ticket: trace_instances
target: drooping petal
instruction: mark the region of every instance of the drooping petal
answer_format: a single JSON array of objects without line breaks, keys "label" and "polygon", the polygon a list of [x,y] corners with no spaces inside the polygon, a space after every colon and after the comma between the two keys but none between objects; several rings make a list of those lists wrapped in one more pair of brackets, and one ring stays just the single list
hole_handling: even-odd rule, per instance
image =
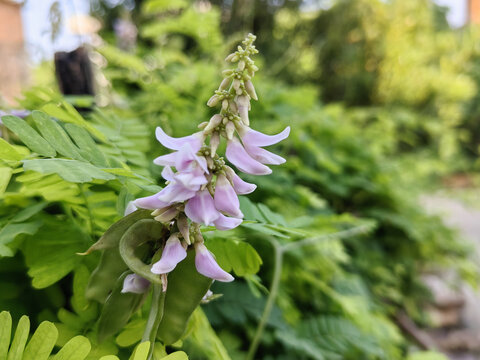
[{"label": "drooping petal", "polygon": [[263,164],[266,164],[277,165],[285,163],[286,160],[282,157],[273,153],[262,148],[257,146],[253,146],[245,144],[245,149],[250,156]]},{"label": "drooping petal", "polygon": [[243,218],[243,215],[239,208],[240,206],[238,197],[235,191],[230,183],[227,178],[223,175],[218,175],[217,180],[215,187],[214,201],[216,209],[238,218]]},{"label": "drooping petal", "polygon": [[175,183],[171,183],[163,189],[157,195],[159,200],[167,204],[168,205],[177,202],[181,202],[189,199],[196,195],[196,191],[189,189],[185,187],[181,184]]},{"label": "drooping petal", "polygon": [[144,209],[152,209],[152,210],[165,207],[169,205],[169,204],[159,199],[158,196],[161,192],[147,197],[140,198],[133,201],[133,205]]},{"label": "drooping petal", "polygon": [[202,133],[200,132],[185,137],[177,138],[171,137],[165,133],[161,127],[157,127],[155,132],[157,140],[165,147],[174,150],[180,150],[185,144],[189,144],[195,152],[199,150],[201,146],[202,142]]},{"label": "drooping petal", "polygon": [[242,223],[242,219],[238,218],[231,217],[227,217],[221,214],[220,215],[214,222],[215,227],[219,230],[223,231],[232,229],[238,226]]},{"label": "drooping petal", "polygon": [[234,170],[227,166],[224,168],[226,169],[227,177],[232,183],[235,191],[238,195],[242,195],[251,193],[258,187],[254,184],[248,183],[241,179],[234,171]]},{"label": "drooping petal", "polygon": [[242,142],[249,145],[254,146],[267,146],[275,144],[283,140],[289,136],[290,131],[290,127],[288,125],[283,131],[278,134],[274,135],[267,135],[249,128],[244,132],[246,133],[241,134]]},{"label": "drooping petal", "polygon": [[134,293],[139,294],[144,293],[148,290],[150,283],[149,281],[136,274],[130,274],[125,277],[122,290],[121,289],[121,293]]},{"label": "drooping petal", "polygon": [[155,274],[165,274],[171,272],[175,268],[178,263],[184,259],[188,255],[185,249],[182,245],[176,234],[172,234],[169,238],[166,243],[162,253],[161,259],[152,266],[151,272]]},{"label": "drooping petal", "polygon": [[164,155],[158,157],[153,160],[153,163],[160,166],[175,166],[176,164],[177,152],[173,152],[175,153],[171,153]]},{"label": "drooping petal", "polygon": [[195,196],[188,201],[185,207],[185,213],[191,220],[195,222],[204,224],[208,226],[213,224],[213,223],[221,214],[216,210],[213,198],[212,197],[207,189],[202,190],[204,191],[199,191]]},{"label": "drooping petal", "polygon": [[195,243],[195,249],[196,253],[195,258],[195,263],[197,271],[201,274],[207,277],[223,282],[230,282],[234,280],[234,277],[220,268],[213,256],[203,243]]},{"label": "drooping petal", "polygon": [[168,181],[174,181],[174,173],[170,166],[165,166],[163,169],[161,174],[164,179]]},{"label": "drooping petal", "polygon": [[133,201],[130,201],[127,205],[124,212],[124,216],[126,216],[132,213],[138,209],[135,205]]},{"label": "drooping petal", "polygon": [[247,173],[255,175],[265,175],[270,174],[272,170],[251,157],[246,151],[243,147],[239,140],[234,137],[231,141],[228,142],[226,152],[227,159],[233,164],[241,171]]}]

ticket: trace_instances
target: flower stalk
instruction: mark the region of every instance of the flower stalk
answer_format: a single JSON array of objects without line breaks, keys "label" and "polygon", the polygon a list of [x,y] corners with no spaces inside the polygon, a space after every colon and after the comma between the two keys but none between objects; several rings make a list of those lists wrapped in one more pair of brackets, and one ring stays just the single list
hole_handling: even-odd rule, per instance
[{"label": "flower stalk", "polygon": [[[166,186],[157,194],[135,200],[132,205],[137,208],[150,209],[155,220],[164,224],[172,234],[163,246],[163,250],[160,260],[153,264],[151,271],[156,274],[169,274],[186,256],[186,249],[190,246],[194,247],[196,254],[195,264],[198,272],[215,280],[227,282],[233,281],[233,277],[218,266],[213,255],[207,249],[200,231],[200,225],[213,226],[220,230],[233,229],[241,224],[243,217],[238,196],[251,193],[256,189],[256,185],[243,181],[231,166],[226,165],[227,161],[242,172],[255,175],[267,175],[273,171],[266,165],[278,165],[284,163],[285,159],[262,148],[274,144],[289,136],[290,127],[275,135],[267,135],[252,129],[250,125],[249,113],[251,100],[259,100],[252,81],[258,68],[251,57],[259,52],[254,46],[255,36],[250,33],[236,51],[225,58],[234,67],[223,72],[224,77],[216,91],[206,104],[211,107],[220,107],[219,112],[211,117],[209,121],[199,125],[199,131],[191,135],[179,138],[170,137],[159,126],[156,130],[156,137],[161,144],[174,152],[157,157],[154,161],[155,165],[163,166],[162,176],[166,182]],[[225,158],[217,152],[222,141],[227,142]]]}]

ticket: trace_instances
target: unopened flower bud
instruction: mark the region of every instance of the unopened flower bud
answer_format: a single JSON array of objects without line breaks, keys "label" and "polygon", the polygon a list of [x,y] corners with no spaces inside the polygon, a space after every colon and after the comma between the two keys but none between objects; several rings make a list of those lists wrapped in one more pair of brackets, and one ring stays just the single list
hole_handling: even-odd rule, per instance
[{"label": "unopened flower bud", "polygon": [[238,109],[236,103],[233,101],[229,101],[229,106],[230,108],[233,113],[237,113],[238,111]]},{"label": "unopened flower bud", "polygon": [[232,61],[232,60],[235,56],[236,54],[234,53],[232,53],[228,55],[225,59],[225,61]]},{"label": "unopened flower bud", "polygon": [[228,100],[226,99],[225,98],[222,102],[222,108],[223,110],[227,110],[228,106]]},{"label": "unopened flower bud", "polygon": [[220,143],[220,137],[218,132],[214,132],[211,136],[210,141],[210,150],[213,157],[218,147]]},{"label": "unopened flower bud", "polygon": [[200,123],[198,126],[199,129],[204,129],[208,124],[209,123],[205,121],[205,122]]},{"label": "unopened flower bud", "polygon": [[227,135],[227,139],[230,140],[234,137],[233,136],[235,129],[235,124],[231,121],[227,123],[225,129]]},{"label": "unopened flower bud", "polygon": [[214,117],[213,115],[208,123],[208,124],[204,129],[204,133],[207,134],[211,133],[222,121],[222,116],[219,114],[215,114]]},{"label": "unopened flower bud", "polygon": [[246,61],[243,60],[239,61],[238,66],[238,70],[243,71],[245,68],[245,62]]},{"label": "unopened flower bud", "polygon": [[212,158],[210,157],[206,157],[207,163],[208,168],[213,169],[214,167],[214,163]]},{"label": "unopened flower bud", "polygon": [[249,126],[249,120],[248,116],[249,106],[250,103],[248,97],[244,95],[237,97],[237,105],[239,114],[242,120],[245,125]]},{"label": "unopened flower bud", "polygon": [[231,81],[231,79],[227,77],[228,78],[223,79],[219,87],[219,89],[220,91],[225,90],[227,89]]},{"label": "unopened flower bud", "polygon": [[189,226],[187,217],[182,213],[178,216],[177,221],[177,226],[185,241],[189,246],[191,243]]},{"label": "unopened flower bud", "polygon": [[214,95],[208,100],[207,105],[207,106],[212,107],[217,105],[220,99],[218,95]]},{"label": "unopened flower bud", "polygon": [[[154,214],[154,219],[162,223],[167,223],[174,219],[178,214],[178,210],[174,207],[168,207],[170,208],[158,209],[160,213],[156,216]],[[165,211],[160,211],[163,210]]]},{"label": "unopened flower bud", "polygon": [[237,79],[234,79],[232,84],[234,89],[237,90],[239,89],[241,85],[241,81]]},{"label": "unopened flower bud", "polygon": [[249,80],[248,79],[245,83],[245,88],[247,92],[250,96],[252,98],[255,100],[258,100],[257,93],[256,95],[255,89],[252,82]]},{"label": "unopened flower bud", "polygon": [[234,55],[230,60],[230,62],[236,62],[240,59],[239,58],[238,54],[234,54]]}]

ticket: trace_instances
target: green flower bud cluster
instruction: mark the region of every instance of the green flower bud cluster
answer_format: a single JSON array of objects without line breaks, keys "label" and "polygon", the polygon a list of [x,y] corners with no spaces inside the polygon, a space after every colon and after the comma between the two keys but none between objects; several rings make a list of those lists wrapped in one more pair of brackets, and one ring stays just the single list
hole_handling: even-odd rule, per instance
[{"label": "green flower bud cluster", "polygon": [[254,86],[251,80],[258,68],[250,57],[258,53],[258,51],[253,44],[256,38],[253,34],[249,34],[242,43],[243,46],[238,46],[237,50],[226,57],[225,61],[236,64],[235,68],[224,70],[223,73],[224,78],[212,97],[208,100],[207,105],[211,107],[221,104],[221,109],[219,113],[212,116],[209,122],[205,122],[199,125],[205,136],[210,136],[210,148],[211,156],[214,156],[219,145],[221,136],[231,141],[236,131],[240,132],[242,128],[249,126],[248,112],[250,109],[250,99],[258,100]]}]

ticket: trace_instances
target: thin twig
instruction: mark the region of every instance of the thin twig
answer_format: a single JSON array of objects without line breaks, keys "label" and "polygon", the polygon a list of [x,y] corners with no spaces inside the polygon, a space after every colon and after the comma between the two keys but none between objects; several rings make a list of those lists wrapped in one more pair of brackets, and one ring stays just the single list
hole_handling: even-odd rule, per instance
[{"label": "thin twig", "polygon": [[283,261],[283,252],[282,247],[275,239],[271,238],[270,241],[274,248],[275,254],[275,258],[274,271],[271,286],[270,286],[268,298],[259,323],[253,340],[251,344],[247,355],[246,360],[254,360],[254,357],[259,345],[267,322],[274,305],[278,292],[280,284]]},{"label": "thin twig", "polygon": [[371,230],[373,226],[372,224],[364,224],[342,231],[334,233],[317,236],[303,239],[299,241],[289,243],[282,245],[282,249],[286,252],[322,241],[336,239],[341,239],[351,237],[356,235],[363,234]]}]

